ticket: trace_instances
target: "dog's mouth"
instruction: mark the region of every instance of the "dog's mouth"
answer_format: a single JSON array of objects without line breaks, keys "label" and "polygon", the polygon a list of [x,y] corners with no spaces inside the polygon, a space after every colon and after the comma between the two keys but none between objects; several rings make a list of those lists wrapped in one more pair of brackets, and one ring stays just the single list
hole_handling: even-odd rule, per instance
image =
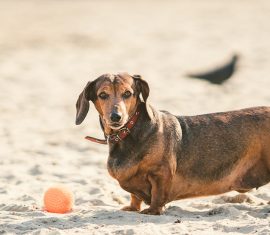
[{"label": "dog's mouth", "polygon": [[118,130],[124,126],[124,124],[117,123],[113,123],[109,125],[110,128],[114,130]]},{"label": "dog's mouth", "polygon": [[108,127],[114,130],[118,130],[122,128],[127,123],[128,119],[129,118],[122,118],[120,121],[116,122],[111,122],[113,121],[106,119],[102,119],[104,120],[104,124]]},{"label": "dog's mouth", "polygon": [[125,122],[111,122],[107,123],[107,126],[114,130],[117,130],[121,128],[125,125]]},{"label": "dog's mouth", "polygon": [[122,126],[122,124],[118,123],[113,123],[112,122],[111,127],[117,128]]}]

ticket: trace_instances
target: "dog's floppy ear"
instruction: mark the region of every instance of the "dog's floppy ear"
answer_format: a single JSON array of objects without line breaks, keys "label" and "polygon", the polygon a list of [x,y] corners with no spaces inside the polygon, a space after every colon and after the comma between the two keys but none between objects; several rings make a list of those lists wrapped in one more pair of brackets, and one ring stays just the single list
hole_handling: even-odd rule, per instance
[{"label": "dog's floppy ear", "polygon": [[153,115],[153,113],[147,102],[147,101],[149,94],[150,91],[148,83],[139,75],[134,75],[132,76],[135,81],[136,87],[139,93],[139,95],[142,94],[142,97],[145,104],[147,113],[150,119],[152,119]]},{"label": "dog's floppy ear", "polygon": [[134,81],[135,79],[136,87],[138,90],[140,95],[141,92],[144,102],[146,103],[150,91],[148,83],[144,80],[142,78],[140,75],[133,75]]},{"label": "dog's floppy ear", "polygon": [[93,102],[95,95],[95,81],[91,82],[88,82],[86,86],[79,96],[77,101],[76,104],[76,111],[77,109],[76,118],[76,125],[78,125],[82,123],[86,116],[88,112],[89,108],[89,101],[92,100]]}]

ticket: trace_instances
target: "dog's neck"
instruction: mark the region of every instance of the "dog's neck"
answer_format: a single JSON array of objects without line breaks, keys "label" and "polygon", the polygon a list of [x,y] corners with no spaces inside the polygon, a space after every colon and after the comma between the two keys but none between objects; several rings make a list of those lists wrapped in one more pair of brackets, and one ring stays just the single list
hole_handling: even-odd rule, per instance
[{"label": "dog's neck", "polygon": [[141,107],[141,112],[136,123],[127,138],[116,143],[108,142],[109,148],[108,169],[114,169],[112,168],[119,169],[117,167],[123,166],[128,163],[130,159],[136,161],[140,159],[147,154],[148,147],[154,145],[156,140],[155,133],[157,133],[159,128],[158,114],[151,106],[151,109],[154,113],[154,118],[152,119],[149,118],[145,103],[143,103]]}]

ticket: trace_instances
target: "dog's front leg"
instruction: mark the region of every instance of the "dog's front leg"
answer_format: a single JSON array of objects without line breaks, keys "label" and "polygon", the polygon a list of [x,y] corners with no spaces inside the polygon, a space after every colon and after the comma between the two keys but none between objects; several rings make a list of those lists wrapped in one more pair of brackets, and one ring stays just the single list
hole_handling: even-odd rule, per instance
[{"label": "dog's front leg", "polygon": [[121,210],[128,211],[140,211],[142,200],[141,200],[133,194],[131,194],[131,201],[130,206],[126,206],[121,209]]},{"label": "dog's front leg", "polygon": [[151,202],[150,207],[140,212],[143,214],[159,215],[163,212],[163,208],[168,201],[168,197],[169,191],[171,187],[171,175],[168,170],[163,170],[159,172],[157,173],[159,174],[152,174],[148,176],[148,178],[151,184]]}]

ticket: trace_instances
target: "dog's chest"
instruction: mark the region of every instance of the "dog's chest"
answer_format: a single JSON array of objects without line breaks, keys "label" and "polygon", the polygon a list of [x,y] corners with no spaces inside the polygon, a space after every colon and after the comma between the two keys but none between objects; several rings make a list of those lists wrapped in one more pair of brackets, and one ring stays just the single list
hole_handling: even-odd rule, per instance
[{"label": "dog's chest", "polygon": [[135,163],[131,160],[126,158],[124,159],[119,157],[113,156],[109,156],[107,164],[107,168],[111,176],[119,181],[125,180],[135,175],[138,169],[138,164],[133,164]]},{"label": "dog's chest", "polygon": [[117,180],[129,178],[136,174],[139,167],[145,155],[143,151],[139,151],[136,148],[135,144],[133,145],[123,145],[119,144],[111,148],[110,151],[109,157],[107,162],[107,166],[108,170],[112,177],[116,178]]},{"label": "dog's chest", "polygon": [[134,194],[139,198],[143,200],[147,203],[149,203],[151,186],[147,178],[147,172],[142,172],[138,164],[142,164],[137,162],[137,163],[132,160],[132,157],[125,161],[122,161],[117,158],[110,156],[108,160],[107,167],[109,172],[111,176],[117,180],[122,188],[127,191]]},{"label": "dog's chest", "polygon": [[147,173],[142,172],[138,170],[138,165],[133,165],[135,166],[131,166],[123,168],[117,168],[113,167],[113,168],[108,167],[108,172],[109,170],[110,175],[118,181],[120,186],[126,191],[135,195],[140,199],[144,201],[146,204],[150,204],[151,198],[151,187],[150,183],[147,178]]}]

